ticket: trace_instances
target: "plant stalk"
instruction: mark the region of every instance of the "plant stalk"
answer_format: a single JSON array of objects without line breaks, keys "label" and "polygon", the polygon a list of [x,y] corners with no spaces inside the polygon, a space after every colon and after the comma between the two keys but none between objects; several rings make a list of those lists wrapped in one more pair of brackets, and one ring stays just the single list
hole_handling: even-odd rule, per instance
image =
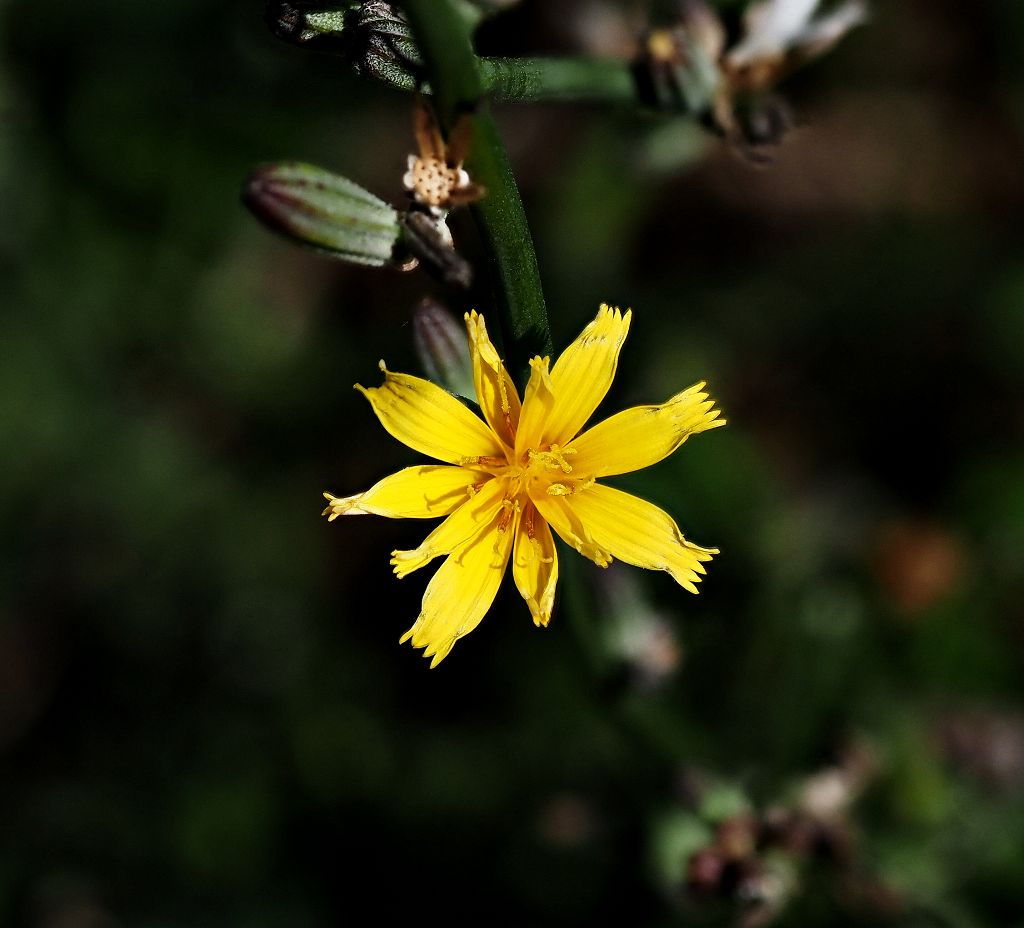
[{"label": "plant stalk", "polygon": [[473,50],[468,27],[452,0],[404,0],[403,8],[423,58],[442,130],[449,133],[460,116],[472,120],[472,147],[465,166],[474,181],[486,187],[486,196],[471,207],[488,254],[496,308],[499,312],[508,366],[515,373],[525,370],[530,356],[552,352],[551,337],[535,251],[521,198],[499,132],[487,108],[479,61]]},{"label": "plant stalk", "polygon": [[637,86],[628,61],[610,59],[577,57],[573,58],[480,58],[480,68],[484,90],[490,99],[504,103],[549,102],[584,100],[607,103],[637,104],[638,100]]}]

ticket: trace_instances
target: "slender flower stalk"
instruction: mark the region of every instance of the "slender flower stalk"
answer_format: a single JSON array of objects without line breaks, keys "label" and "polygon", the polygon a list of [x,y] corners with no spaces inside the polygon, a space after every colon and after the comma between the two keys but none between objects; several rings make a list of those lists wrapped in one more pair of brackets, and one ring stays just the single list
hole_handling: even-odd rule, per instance
[{"label": "slender flower stalk", "polygon": [[558,577],[558,557],[551,532],[603,568],[615,558],[636,566],[666,572],[692,593],[717,549],[699,547],[685,539],[672,517],[653,504],[602,483],[599,479],[643,469],[669,456],[691,435],[726,424],[700,382],[658,405],[631,408],[582,431],[612,383],[632,315],[603,305],[595,318],[552,366],[549,357],[533,357],[530,378],[522,401],[487,332],[483,317],[474,312],[466,316],[476,389],[483,421],[448,392],[427,380],[388,371],[381,361],[385,382],[378,388],[355,387],[366,396],[386,431],[409,447],[444,463],[413,466],[385,478],[363,493],[341,498],[325,493],[329,521],[344,515],[375,514],[393,518],[446,518],[416,549],[391,553],[395,573],[401,579],[440,556],[446,559],[427,586],[419,617],[403,636],[437,665],[459,640],[475,628],[491,606],[510,560],[513,578],[537,626],[549,625]]},{"label": "slender flower stalk", "polygon": [[478,59],[473,50],[470,32],[454,0],[403,0],[403,12],[423,57],[427,78],[433,90],[434,105],[441,127],[450,139],[458,124],[468,118],[468,153],[464,167],[474,182],[486,190],[487,195],[472,204],[472,211],[488,258],[486,265],[491,277],[494,303],[499,315],[498,323],[513,370],[517,373],[533,353],[551,351],[551,339],[539,268],[527,219],[508,157],[492,116],[487,112]]}]

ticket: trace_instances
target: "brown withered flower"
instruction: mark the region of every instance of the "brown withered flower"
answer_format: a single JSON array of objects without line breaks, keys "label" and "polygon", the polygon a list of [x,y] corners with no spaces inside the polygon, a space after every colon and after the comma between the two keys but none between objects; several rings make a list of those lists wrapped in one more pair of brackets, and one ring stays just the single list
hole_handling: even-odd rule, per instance
[{"label": "brown withered flower", "polygon": [[867,16],[867,8],[863,0],[845,0],[822,13],[817,12],[822,0],[759,0],[747,7],[743,23],[743,35],[740,41],[726,52],[722,60],[723,72],[732,92],[759,92],[770,88],[795,68],[827,52],[851,29],[864,22]]},{"label": "brown withered flower", "polygon": [[769,92],[792,71],[830,50],[847,32],[867,19],[865,0],[841,0],[820,12],[821,0],[756,0],[747,7],[739,40],[729,47],[727,32],[717,12],[704,0],[680,0],[679,18],[674,25],[653,30],[647,37],[635,70],[642,92],[657,106],[673,110],[680,108],[702,115],[711,125],[755,160],[763,160],[771,146],[777,144],[793,122],[788,106]]},{"label": "brown withered flower", "polygon": [[413,107],[413,121],[418,153],[409,155],[407,170],[402,181],[414,201],[428,210],[439,219],[443,219],[449,209],[476,201],[486,192],[481,185],[473,183],[463,165],[469,153],[472,125],[470,118],[465,114],[457,120],[446,143],[438,125],[432,108],[419,96]]}]

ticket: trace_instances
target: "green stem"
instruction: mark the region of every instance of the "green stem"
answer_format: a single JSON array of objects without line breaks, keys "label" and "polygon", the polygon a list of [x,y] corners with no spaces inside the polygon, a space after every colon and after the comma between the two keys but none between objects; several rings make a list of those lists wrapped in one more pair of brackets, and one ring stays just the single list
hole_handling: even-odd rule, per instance
[{"label": "green stem", "polygon": [[505,103],[517,103],[541,101],[591,100],[600,102],[637,103],[637,87],[628,62],[614,59],[587,58],[480,58],[480,68],[485,91],[492,100]]},{"label": "green stem", "polygon": [[472,147],[465,167],[476,182],[486,187],[487,195],[473,206],[473,214],[488,252],[494,283],[494,296],[501,318],[508,364],[515,372],[523,369],[531,355],[551,352],[551,337],[535,251],[522,202],[497,127],[487,111],[479,63],[471,45],[469,29],[452,0],[405,0],[403,7],[423,59],[443,130],[449,131],[461,115],[473,120]]},{"label": "green stem", "polygon": [[[442,38],[444,30],[458,22],[457,45],[456,54],[435,59],[434,65],[444,69],[450,94],[476,98],[483,96],[502,103],[551,102],[581,100],[646,107],[665,105],[647,97],[629,61],[612,58],[582,57],[546,58],[475,58],[470,45],[470,34],[479,20],[480,10],[464,0],[451,0],[443,13],[417,23],[415,36],[409,22],[415,15],[386,7],[376,8],[364,22],[357,0],[334,0],[335,6],[300,11],[288,4],[272,5],[265,17],[275,34],[283,40],[345,57],[358,74],[372,77],[400,89],[430,91],[430,82],[424,83],[423,64],[431,56],[423,46],[423,36]],[[428,71],[437,70],[428,63]]]}]

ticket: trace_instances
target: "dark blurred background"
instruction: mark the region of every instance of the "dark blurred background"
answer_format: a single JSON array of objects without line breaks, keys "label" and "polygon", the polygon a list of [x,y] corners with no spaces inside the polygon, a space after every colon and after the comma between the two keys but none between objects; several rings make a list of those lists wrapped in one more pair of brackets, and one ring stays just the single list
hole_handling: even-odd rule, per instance
[{"label": "dark blurred background", "polygon": [[[409,316],[418,298],[432,292],[460,313],[472,305],[425,276],[342,266],[271,236],[239,206],[240,183],[254,163],[292,158],[323,164],[397,204],[411,136],[409,96],[356,78],[336,59],[280,44],[263,25],[261,0],[99,0],[58,6],[10,0],[0,6],[0,821],[0,921],[46,928],[328,925],[426,916],[496,925],[561,923],[1024,926],[1024,439],[1024,7],[1014,2],[876,1],[872,22],[782,87],[799,119],[768,167],[757,167],[693,126],[590,105],[532,106],[498,111],[534,232],[557,347],[564,346],[605,301],[634,307],[634,326],[607,409],[660,400],[705,377],[731,422],[623,485],[669,508],[693,541],[722,548],[697,598],[657,575],[615,566],[605,573],[563,551],[564,583],[552,627],[538,631],[511,590],[437,671],[397,639],[415,617],[427,575],[394,580],[388,552],[418,543],[424,522],[320,520],[321,489],[348,495],[416,458],[386,435],[351,384],[377,382],[377,360],[417,373]],[[632,40],[623,4],[527,0],[479,33],[485,54],[617,52]],[[473,225],[456,216],[453,231],[472,253]]]}]

